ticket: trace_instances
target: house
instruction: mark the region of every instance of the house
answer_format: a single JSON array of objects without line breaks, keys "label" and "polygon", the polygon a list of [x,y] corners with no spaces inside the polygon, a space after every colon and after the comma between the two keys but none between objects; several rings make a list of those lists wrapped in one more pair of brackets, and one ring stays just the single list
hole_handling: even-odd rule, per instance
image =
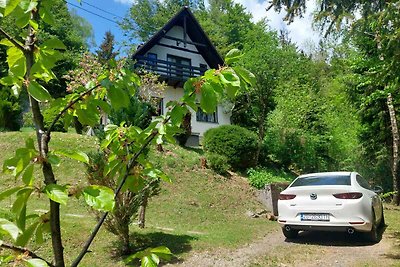
[{"label": "house", "polygon": [[[168,86],[159,102],[159,112],[164,115],[166,111],[166,103],[172,100],[177,100],[181,98],[183,94],[183,84],[188,78],[202,75],[208,68],[217,68],[223,65],[223,60],[216,50],[188,7],[185,7],[179,12],[143,45],[139,46],[133,57],[136,62],[135,68],[144,68],[145,70],[157,73],[160,77],[160,79],[166,82]],[[202,137],[205,131],[211,128],[226,124],[230,124],[230,110],[219,105],[213,114],[206,114],[200,109],[196,112],[192,111],[191,121],[192,131],[192,136],[188,142],[191,146],[197,144]]]}]

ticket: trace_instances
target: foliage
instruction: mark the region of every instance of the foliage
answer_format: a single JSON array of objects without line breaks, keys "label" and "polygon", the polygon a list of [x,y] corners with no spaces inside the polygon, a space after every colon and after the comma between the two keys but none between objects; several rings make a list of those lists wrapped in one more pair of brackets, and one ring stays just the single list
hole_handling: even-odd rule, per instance
[{"label": "foliage", "polygon": [[209,167],[217,173],[223,175],[227,173],[227,172],[230,168],[230,166],[228,162],[228,158],[226,156],[214,153],[208,153],[206,154],[207,166]]},{"label": "foliage", "polygon": [[[36,129],[36,145],[33,138],[26,139],[25,146],[16,150],[15,155],[4,162],[3,171],[14,176],[18,183],[0,194],[0,201],[13,196],[12,216],[13,222],[2,218],[0,226],[1,235],[9,236],[9,240],[19,246],[25,247],[35,235],[36,243],[43,241],[43,232],[50,229],[54,264],[31,253],[34,258],[26,260],[27,264],[53,265],[59,267],[65,266],[60,217],[60,205],[66,205],[70,196],[83,197],[87,205],[103,213],[92,233],[71,265],[77,267],[87,253],[90,245],[110,212],[116,207],[115,200],[121,191],[128,190],[136,192],[144,188],[145,180],[151,181],[159,179],[170,181],[169,177],[162,171],[158,169],[144,156],[149,145],[160,145],[166,140],[173,142],[173,136],[178,130],[184,115],[189,111],[189,107],[195,110],[199,107],[209,113],[214,111],[219,101],[227,95],[232,98],[238,95],[240,90],[245,90],[253,84],[248,78],[252,75],[247,72],[238,72],[224,65],[220,70],[208,70],[203,77],[191,78],[184,85],[185,93],[180,102],[172,102],[168,104],[169,109],[166,115],[155,118],[145,130],[134,126],[108,125],[105,129],[106,137],[101,143],[101,149],[109,153],[106,174],[111,174],[118,182],[117,188],[111,188],[101,185],[91,185],[81,188],[74,188],[65,182],[56,179],[53,167],[61,164],[61,156],[85,163],[89,163],[89,158],[84,152],[70,148],[51,150],[49,146],[54,125],[62,118],[67,128],[75,117],[83,124],[95,126],[103,113],[109,113],[112,108],[117,109],[129,106],[129,95],[135,95],[141,78],[127,69],[119,68],[105,69],[95,77],[91,77],[84,86],[80,85],[67,96],[54,100],[45,85],[56,77],[52,70],[62,57],[61,51],[67,48],[58,38],[47,39],[38,44],[36,36],[41,29],[41,22],[54,25],[54,18],[51,12],[52,1],[48,0],[37,1],[33,0],[29,2],[23,1],[0,2],[0,16],[14,16],[20,28],[27,27],[27,34],[23,44],[0,28],[0,32],[6,37],[0,44],[7,46],[8,76],[1,79],[2,84],[13,87],[14,92],[28,91]],[[31,214],[27,207],[39,187],[49,202],[49,211],[44,214]],[[58,109],[58,114],[46,130],[40,103],[47,103],[54,109]],[[227,61],[234,63],[238,60],[238,52],[227,54]],[[38,180],[35,171],[36,165],[43,172],[42,180]],[[196,105],[196,93],[202,96],[200,105]]]},{"label": "foliage", "polygon": [[10,130],[12,131],[19,130],[21,125],[21,108],[18,99],[14,96],[9,88],[1,88],[0,93],[0,131],[5,130]]},{"label": "foliage", "polygon": [[205,151],[209,153],[214,153],[226,156],[229,164],[233,169],[245,169],[256,165],[255,156],[258,146],[257,137],[254,133],[242,127],[234,125],[225,125],[215,128],[211,128],[205,132],[203,143]]},{"label": "foliage", "polygon": [[22,126],[25,127],[29,127],[34,128],[35,126],[33,120],[33,115],[31,111],[29,111],[24,113],[23,114],[23,119],[22,119],[23,121]]},{"label": "foliage", "polygon": [[[107,218],[105,222],[105,226],[108,231],[116,235],[119,239],[122,245],[120,249],[122,254],[126,254],[130,252],[130,234],[129,227],[137,215],[139,208],[142,204],[148,198],[158,193],[159,189],[159,180],[144,179],[144,186],[141,186],[142,189],[133,191],[129,190],[125,190],[119,193],[115,202],[115,207],[111,214]],[[109,154],[105,151],[88,153],[89,161],[86,165],[87,171],[86,177],[90,185],[100,185],[112,188],[116,188],[118,182],[113,175],[113,172],[108,172],[107,168],[107,164],[109,160]],[[98,219],[101,217],[101,212],[94,210],[95,214]],[[135,169],[135,175],[139,175],[141,169]]]},{"label": "foliage", "polygon": [[278,175],[272,171],[271,170],[263,169],[256,169],[250,168],[247,172],[250,185],[258,189],[264,189],[266,184],[279,183],[286,183],[291,182],[291,177],[285,174],[282,177],[282,173],[278,174]]},{"label": "foliage", "polygon": [[168,261],[171,259],[172,255],[171,251],[166,247],[162,246],[163,247],[149,248],[148,249],[141,251],[137,252],[134,254],[128,257],[124,260],[127,264],[128,263],[135,259],[140,259],[141,261],[141,267],[147,267],[156,266],[160,263],[160,259],[162,259]]},{"label": "foliage", "polygon": [[137,97],[133,96],[129,96],[130,104],[126,107],[117,110],[113,109],[111,111],[108,118],[114,124],[118,125],[124,122],[129,126],[136,126],[142,129],[144,129],[150,125],[152,117],[152,113],[153,107],[148,103],[140,101]]},{"label": "foliage", "polygon": [[[59,110],[55,108],[48,108],[43,111],[44,123],[45,129],[48,129],[51,125],[54,120],[58,114],[59,112]],[[64,124],[63,121],[59,120],[54,124],[53,128],[52,128],[54,132],[67,132],[67,129],[66,129]]]},{"label": "foliage", "polygon": [[166,1],[154,0],[147,0],[145,1],[133,1],[130,11],[123,21],[122,28],[131,39],[132,41],[137,40],[144,42],[146,41],[167,22],[171,15],[177,13],[183,6],[188,6],[199,21],[202,27],[213,42],[219,52],[224,55],[233,48],[237,48],[241,49],[246,40],[246,33],[252,27],[251,16],[242,5],[230,0],[216,0],[208,1],[208,6],[205,5],[203,0],[192,0],[180,1],[170,0]]},{"label": "foliage", "polygon": [[186,113],[184,117],[180,127],[181,133],[178,133],[175,137],[177,140],[179,144],[179,145],[184,146],[191,135],[191,113],[189,112],[187,113]]},{"label": "foliage", "polygon": [[98,60],[102,64],[108,64],[111,60],[115,60],[115,57],[119,54],[116,52],[114,52],[114,36],[110,31],[106,31],[104,39],[98,50],[96,51]]}]

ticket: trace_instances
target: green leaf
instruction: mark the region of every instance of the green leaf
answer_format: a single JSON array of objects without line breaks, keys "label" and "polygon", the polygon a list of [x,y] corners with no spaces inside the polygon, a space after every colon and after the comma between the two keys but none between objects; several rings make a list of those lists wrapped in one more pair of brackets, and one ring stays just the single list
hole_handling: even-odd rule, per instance
[{"label": "green leaf", "polygon": [[7,190],[0,193],[0,201],[8,197],[9,197],[13,194],[19,191],[19,190],[23,188],[24,187],[19,186],[17,187],[15,187]]},{"label": "green leaf", "polygon": [[44,42],[44,43],[40,45],[40,48],[44,50],[52,49],[56,49],[65,50],[67,49],[65,45],[59,39],[53,38],[54,39],[49,39]]},{"label": "green leaf", "polygon": [[9,0],[7,1],[6,2],[5,10],[4,12],[4,16],[8,16],[18,5],[21,1],[22,0]]},{"label": "green leaf", "polygon": [[89,163],[89,157],[84,152],[80,151],[72,151],[72,152],[64,150],[57,150],[52,153],[55,154],[65,156],[69,158],[74,159],[80,161],[84,163]]},{"label": "green leaf", "polygon": [[27,264],[28,267],[48,267],[48,264],[44,261],[40,259],[27,259],[29,260],[24,260]]},{"label": "green leaf", "polygon": [[151,256],[152,255],[150,255],[143,257],[141,260],[141,267],[157,267],[158,265],[159,264],[155,262]]},{"label": "green leaf", "polygon": [[39,27],[38,22],[37,22],[34,20],[30,19],[29,22],[29,23],[35,31],[37,31]]},{"label": "green leaf", "polygon": [[124,90],[118,87],[114,86],[110,86],[107,90],[108,94],[108,98],[110,99],[112,107],[117,110],[124,107],[128,107],[130,103],[129,96]]},{"label": "green leaf", "polygon": [[100,211],[105,211],[109,212],[113,210],[115,205],[114,197],[114,193],[113,190],[104,186],[93,185],[86,187],[83,191],[83,193],[86,203],[93,208]]},{"label": "green leaf", "polygon": [[160,247],[152,248],[150,251],[155,254],[159,256],[161,258],[167,260],[169,260],[173,254],[172,253],[169,248],[168,248],[164,246],[158,246]]},{"label": "green leaf", "polygon": [[234,70],[239,77],[240,77],[247,83],[251,86],[254,87],[256,83],[256,79],[255,75],[246,69],[242,67],[238,66],[232,68],[234,69]]},{"label": "green leaf", "polygon": [[25,185],[27,185],[31,186],[33,183],[33,175],[34,165],[32,164],[30,165],[26,168],[24,173],[22,177],[22,181],[23,181]]},{"label": "green leaf", "polygon": [[47,159],[49,163],[53,164],[51,165],[59,166],[59,165],[61,161],[61,159],[57,156],[53,154],[50,154]]},{"label": "green leaf", "polygon": [[7,51],[7,60],[9,68],[9,71],[18,77],[22,77],[25,75],[26,69],[26,60],[24,55],[22,51],[16,47],[10,47]]},{"label": "green leaf", "polygon": [[32,236],[39,224],[38,220],[31,225],[24,231],[18,237],[16,241],[16,245],[25,247],[24,246],[28,243]]},{"label": "green leaf", "polygon": [[11,236],[14,241],[17,240],[18,236],[20,232],[19,228],[13,223],[5,219],[1,218],[0,219],[0,231],[7,234]]},{"label": "green leaf", "polygon": [[201,98],[200,105],[203,110],[207,113],[209,114],[214,112],[216,109],[218,101],[217,96],[212,86],[208,83],[204,83],[202,87],[201,88]]},{"label": "green leaf", "polygon": [[[0,45],[3,45],[9,47],[13,47],[14,45],[12,42],[7,39],[3,39],[0,41]],[[1,3],[1,0],[0,1]]]},{"label": "green leaf", "polygon": [[63,205],[66,205],[68,198],[68,194],[66,186],[63,186],[55,184],[50,184],[45,187],[45,192],[50,199],[54,201]]},{"label": "green leaf", "polygon": [[39,102],[50,101],[52,98],[49,92],[41,85],[35,81],[31,81],[28,87],[28,90],[29,94]]},{"label": "green leaf", "polygon": [[39,8],[39,14],[42,20],[46,23],[52,25],[54,25],[55,21],[54,17],[47,7],[43,5]]},{"label": "green leaf", "polygon": [[238,61],[243,55],[240,50],[236,49],[233,49],[229,51],[225,57],[225,62],[228,66],[229,65]]}]

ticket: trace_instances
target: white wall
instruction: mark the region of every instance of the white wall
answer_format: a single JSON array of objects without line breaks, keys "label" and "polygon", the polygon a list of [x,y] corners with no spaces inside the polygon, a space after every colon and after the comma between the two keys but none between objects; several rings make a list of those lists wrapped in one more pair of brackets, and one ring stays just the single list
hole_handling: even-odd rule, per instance
[{"label": "white wall", "polygon": [[[217,110],[218,123],[202,122],[198,122],[196,119],[196,112],[193,110],[191,110],[191,116],[192,132],[193,134],[197,133],[202,137],[205,131],[211,128],[214,128],[223,125],[231,124],[230,121],[231,114],[230,111],[225,110],[224,106],[218,105]],[[164,110],[163,111],[165,115],[167,111],[166,104],[170,101],[179,100],[183,95],[183,88],[177,88],[169,87],[164,91],[163,106]]]},{"label": "white wall", "polygon": [[[191,65],[196,67],[200,67],[200,64],[206,64],[208,69],[209,67],[203,57],[199,54],[183,51],[171,48],[158,45],[156,45],[147,52],[157,54],[157,59],[163,60],[167,61],[167,54],[174,55],[182,57],[191,59]],[[202,137],[205,131],[211,128],[217,127],[223,125],[230,124],[230,119],[231,115],[230,111],[226,111],[220,104],[217,108],[218,123],[202,122],[198,122],[196,119],[196,112],[191,110],[192,115],[191,119],[192,129],[192,133],[197,133]],[[164,115],[166,112],[166,105],[169,101],[178,100],[183,96],[183,88],[178,88],[168,87],[165,91],[163,101]],[[193,51],[198,51],[195,45],[187,44],[185,48],[183,42],[177,45],[176,41],[164,38],[160,39],[160,43],[166,44],[172,46],[176,46],[187,49]],[[179,26],[174,26],[171,30],[166,33],[167,36],[183,39],[183,28]],[[190,36],[186,36],[188,41],[192,40],[188,37]]]},{"label": "white wall", "polygon": [[[162,46],[155,44],[147,53],[153,53],[157,54],[157,59],[163,60],[167,61],[167,54],[174,55],[182,57],[191,59],[191,65],[195,67],[200,67],[200,64],[206,64],[208,69],[209,67],[203,57],[199,54],[183,51],[167,47]],[[185,48],[183,43],[179,43],[178,46],[176,41],[164,38],[160,39],[160,43],[166,44],[172,46],[188,49],[189,50],[198,52],[197,48],[193,45],[187,44]],[[175,26],[165,34],[168,36],[174,37],[178,38],[183,39],[183,28],[179,26]],[[186,37],[188,41],[192,41],[191,40],[188,35]]]}]

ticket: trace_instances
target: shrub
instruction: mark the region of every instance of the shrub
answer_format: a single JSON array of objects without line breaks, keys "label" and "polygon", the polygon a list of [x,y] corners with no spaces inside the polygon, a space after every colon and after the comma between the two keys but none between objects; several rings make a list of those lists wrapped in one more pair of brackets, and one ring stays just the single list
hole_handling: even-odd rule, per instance
[{"label": "shrub", "polygon": [[118,109],[118,110],[113,109],[108,117],[113,124],[119,125],[124,121],[128,126],[133,125],[131,126],[136,126],[142,129],[148,127],[151,122],[152,116],[151,117],[152,108],[151,104],[142,101],[133,95],[130,99],[130,103],[128,107]]},{"label": "shrub", "polygon": [[209,167],[217,173],[220,174],[226,174],[230,167],[227,157],[223,155],[212,153],[207,153],[206,155],[207,163],[208,167]]},{"label": "shrub", "polygon": [[287,177],[284,177],[276,175],[271,171],[263,169],[249,169],[247,173],[248,174],[248,178],[250,185],[258,189],[262,189],[265,188],[265,185],[273,183],[277,183],[288,182],[292,181]]},{"label": "shrub", "polygon": [[184,146],[191,135],[192,131],[191,130],[191,113],[190,112],[186,113],[181,124],[180,129],[183,131],[175,136],[180,146]]},{"label": "shrub", "polygon": [[[47,128],[51,126],[51,124],[57,115],[58,115],[59,111],[58,109],[50,108],[48,109],[47,109],[43,112],[44,122],[45,129],[49,129]],[[67,132],[67,131],[64,126],[64,124],[62,120],[58,120],[54,126],[53,127],[53,131],[58,132]]]},{"label": "shrub", "polygon": [[31,111],[23,113],[23,127],[30,127],[34,128],[33,115]]},{"label": "shrub", "polygon": [[16,97],[12,93],[8,88],[0,88],[0,130],[8,130],[15,131],[20,129],[21,112],[21,108]]},{"label": "shrub", "polygon": [[258,143],[256,134],[242,127],[234,125],[225,125],[207,130],[204,135],[204,148],[206,152],[213,153],[220,155],[224,155],[228,160],[229,165],[234,169],[245,169],[256,165],[256,156]]}]

